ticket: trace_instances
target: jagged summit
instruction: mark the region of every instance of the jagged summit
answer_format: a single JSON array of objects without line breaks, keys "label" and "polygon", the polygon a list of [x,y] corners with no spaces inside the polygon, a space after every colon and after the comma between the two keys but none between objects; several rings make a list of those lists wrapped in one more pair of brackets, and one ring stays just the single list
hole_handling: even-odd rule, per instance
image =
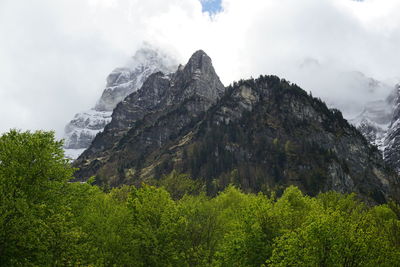
[{"label": "jagged summit", "polygon": [[396,197],[399,188],[396,174],[386,167],[378,151],[371,146],[356,128],[350,125],[338,110],[329,110],[322,101],[311,96],[297,86],[275,76],[262,76],[258,79],[242,80],[225,89],[212,65],[211,59],[202,51],[196,51],[185,66],[180,66],[175,73],[167,74],[160,72],[150,75],[141,88],[124,99],[113,111],[112,120],[94,140],[91,145],[73,164],[79,169],[75,174],[76,180],[83,181],[94,175],[98,184],[117,186],[124,184],[139,184],[152,178],[160,179],[173,170],[189,174],[204,184],[208,193],[213,194],[232,183],[248,191],[279,190],[290,184],[295,184],[312,196],[324,191],[333,190],[345,193],[354,192],[377,203],[383,203],[391,197]]},{"label": "jagged summit", "polygon": [[379,148],[386,163],[395,169],[400,173],[400,84],[397,84],[394,89],[385,100],[375,101],[367,104],[365,111],[352,121],[363,134],[368,141]]},{"label": "jagged summit", "polygon": [[177,76],[179,73],[185,75],[184,78],[187,79],[191,79],[189,78],[195,79],[200,75],[202,75],[215,76],[216,74],[214,67],[213,67],[211,58],[202,50],[198,50],[191,56],[186,65],[180,65],[177,72]]},{"label": "jagged summit", "polygon": [[[212,102],[216,102],[214,101],[221,96],[225,89],[214,69],[211,58],[202,50],[198,50],[191,56],[186,65],[182,68],[178,68],[177,72],[171,77],[173,90],[180,88],[186,96],[196,94],[207,99]],[[174,96],[178,98],[178,95]]]},{"label": "jagged summit", "polygon": [[[201,114],[208,110],[211,105],[215,104],[224,93],[225,89],[214,69],[210,58],[202,51],[196,51],[183,68],[179,67],[175,73],[167,74],[160,72],[150,75],[141,88],[128,96],[114,108],[111,121],[105,128],[103,132],[96,136],[91,145],[76,161],[76,165],[81,167],[80,173],[84,176],[93,174],[104,165],[108,164],[117,146],[129,139],[140,138],[142,146],[137,149],[145,149],[147,144],[151,146],[155,144],[159,146],[165,143],[173,136],[178,135],[180,130],[184,128]],[[146,139],[143,139],[142,134],[147,135]]]},{"label": "jagged summit", "polygon": [[387,130],[390,126],[390,124],[393,114],[393,99],[388,98],[385,100],[380,100],[374,101],[367,103],[362,113],[350,121],[354,125],[359,129],[370,143],[378,147],[379,150],[384,151],[384,144]]},{"label": "jagged summit", "polygon": [[71,121],[65,126],[65,147],[67,156],[74,159],[87,148],[89,147],[96,134],[102,131],[107,124],[112,120],[111,115],[113,110],[126,96],[140,88],[145,80],[153,73],[160,71],[165,73],[169,73],[175,70],[177,65],[174,59],[164,52],[148,45],[146,45],[138,50],[132,58],[127,63],[124,67],[114,69],[108,76],[106,82],[106,87],[103,92],[95,107],[88,111],[77,113]]},{"label": "jagged summit", "polygon": [[194,53],[193,53],[188,62],[186,66],[190,66],[190,71],[192,71],[192,72],[197,69],[204,70],[204,69],[210,67],[208,66],[212,66],[212,61],[210,57],[202,50],[199,50]]},{"label": "jagged summit", "polygon": [[393,111],[391,120],[384,140],[383,153],[386,162],[393,167],[400,173],[400,83],[395,88],[395,96],[394,100],[392,104]]},{"label": "jagged summit", "polygon": [[163,52],[151,47],[147,46],[138,50],[124,68],[116,68],[107,78],[107,85],[101,97],[95,106],[95,110],[100,111],[112,111],[116,106],[120,102],[129,94],[139,89],[147,78],[153,73],[160,71],[166,73],[173,72],[176,68],[177,64],[173,59]]}]

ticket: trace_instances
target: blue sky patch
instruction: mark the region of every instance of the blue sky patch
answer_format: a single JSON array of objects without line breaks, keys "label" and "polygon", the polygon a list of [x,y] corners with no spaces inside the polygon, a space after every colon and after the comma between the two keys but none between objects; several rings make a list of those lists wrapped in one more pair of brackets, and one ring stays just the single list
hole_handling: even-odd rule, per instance
[{"label": "blue sky patch", "polygon": [[215,14],[221,12],[222,10],[221,4],[221,0],[200,0],[200,1],[202,5],[202,11],[204,12],[208,12],[211,14]]}]

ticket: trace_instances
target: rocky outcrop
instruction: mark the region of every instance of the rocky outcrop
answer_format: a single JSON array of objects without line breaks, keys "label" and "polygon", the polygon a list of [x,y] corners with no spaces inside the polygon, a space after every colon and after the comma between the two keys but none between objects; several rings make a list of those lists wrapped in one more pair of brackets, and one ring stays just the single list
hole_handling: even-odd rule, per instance
[{"label": "rocky outcrop", "polygon": [[367,103],[365,108],[362,113],[355,118],[350,120],[351,123],[357,127],[370,143],[378,147],[379,150],[383,151],[386,134],[391,122],[393,114],[394,102],[395,98],[391,96],[384,100],[380,100]]},{"label": "rocky outcrop", "polygon": [[173,59],[162,52],[152,47],[147,46],[138,50],[128,63],[126,67],[115,69],[107,78],[107,83],[101,97],[94,108],[88,111],[77,113],[74,118],[65,126],[65,147],[67,155],[77,154],[77,151],[81,152],[89,146],[96,135],[103,130],[105,126],[111,121],[111,115],[113,110],[126,96],[139,89],[147,78],[152,74],[159,71],[166,73],[170,73],[176,69],[176,65]]},{"label": "rocky outcrop", "polygon": [[398,176],[386,166],[378,150],[369,144],[359,131],[345,120],[339,110],[330,110],[321,100],[314,98],[295,85],[274,76],[262,76],[258,79],[242,80],[225,89],[221,83],[211,64],[211,59],[202,51],[197,51],[185,66],[180,66],[174,74],[155,73],[148,78],[141,89],[133,93],[117,106],[112,115],[112,119],[103,132],[97,135],[89,149],[84,152],[75,163],[77,180],[84,180],[94,175],[97,183],[112,186],[123,184],[137,184],[154,178],[158,179],[174,170],[188,174],[204,183],[209,194],[214,194],[232,182],[246,191],[279,191],[293,183],[312,196],[324,191],[333,190],[345,193],[356,192],[365,199],[375,203],[381,203],[398,196]]},{"label": "rocky outcrop", "polygon": [[[298,87],[276,77],[263,76],[256,80],[242,81],[230,88],[228,94],[210,110],[205,118],[189,131],[184,133],[182,138],[169,146],[168,153],[160,154],[159,168],[166,173],[173,169],[191,173],[196,178],[206,177],[209,190],[218,190],[233,182],[242,188],[254,191],[282,188],[290,184],[295,184],[311,195],[315,195],[322,191],[333,190],[345,193],[356,192],[360,195],[378,202],[384,202],[389,199],[397,197],[398,183],[398,176],[387,168],[378,151],[368,143],[358,131],[344,119],[338,110],[330,110],[319,100],[311,97]],[[162,166],[172,166],[164,170]]]},{"label": "rocky outcrop", "polygon": [[396,97],[392,105],[393,111],[391,119],[390,124],[386,133],[384,141],[383,151],[383,155],[385,160],[389,165],[393,167],[400,173],[400,85],[397,85],[395,90],[396,94]]},{"label": "rocky outcrop", "polygon": [[[115,108],[112,117],[112,121],[105,127],[104,131],[96,136],[91,145],[76,161],[75,165],[81,167],[76,176],[87,177],[102,171],[114,176],[116,183],[121,183],[119,176],[115,176],[114,169],[110,166],[115,163],[116,151],[123,150],[132,157],[138,156],[140,151],[145,151],[161,147],[173,137],[179,135],[180,131],[205,112],[223,95],[225,89],[214,69],[210,58],[201,50],[193,54],[185,66],[180,66],[175,73],[167,75],[160,72],[151,75],[143,85],[141,89],[131,94]],[[138,140],[140,146],[131,147],[129,140]]]},{"label": "rocky outcrop", "polygon": [[383,157],[388,164],[400,172],[400,85],[397,85],[391,94],[386,99],[369,103],[366,107],[363,113],[353,120],[352,121],[371,144],[375,145],[382,153]]},{"label": "rocky outcrop", "polygon": [[127,96],[141,87],[146,79],[152,74],[159,71],[166,73],[170,73],[176,70],[176,64],[174,60],[164,53],[153,48],[146,47],[138,50],[131,60],[127,65],[127,67],[115,69],[107,78],[107,85],[95,107],[95,110],[102,111],[111,111]]},{"label": "rocky outcrop", "polygon": [[89,147],[95,135],[104,129],[104,128],[111,120],[111,112],[103,111],[97,111],[93,109],[88,111],[79,113],[75,115],[74,119],[67,124],[65,128],[65,134],[66,136],[64,146],[67,149],[83,149]]}]

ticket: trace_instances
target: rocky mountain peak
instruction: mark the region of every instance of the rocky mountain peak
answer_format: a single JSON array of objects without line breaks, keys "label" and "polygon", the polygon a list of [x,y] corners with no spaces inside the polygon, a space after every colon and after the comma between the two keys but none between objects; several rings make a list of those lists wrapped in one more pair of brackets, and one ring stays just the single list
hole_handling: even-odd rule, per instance
[{"label": "rocky mountain peak", "polygon": [[391,105],[394,109],[393,110],[393,114],[390,126],[391,128],[400,118],[400,84],[397,84],[391,95],[387,98],[390,99],[391,99]]},{"label": "rocky mountain peak", "polygon": [[153,73],[160,71],[164,73],[170,73],[174,71],[177,65],[174,59],[167,54],[155,48],[148,46],[139,49],[126,65],[125,67],[115,69],[107,78],[107,85],[101,97],[95,106],[95,110],[102,111],[112,111],[116,106],[120,102],[131,93],[139,89],[147,78]]},{"label": "rocky mountain peak", "polygon": [[87,148],[89,147],[96,134],[102,131],[107,124],[112,120],[111,115],[115,107],[128,95],[138,90],[150,75],[157,72],[171,73],[175,70],[177,65],[174,59],[166,53],[147,44],[136,52],[134,56],[129,59],[125,66],[114,69],[108,76],[106,82],[106,87],[103,92],[95,107],[88,111],[77,113],[73,119],[65,126],[65,145],[66,153],[70,158],[75,158]]},{"label": "rocky mountain peak", "polygon": [[[208,193],[214,194],[232,182],[246,190],[256,191],[280,188],[294,183],[311,196],[323,191],[334,190],[345,193],[356,192],[362,196],[378,203],[384,202],[395,194],[392,184],[396,183],[396,176],[384,167],[383,160],[354,127],[348,124],[339,111],[329,109],[321,100],[313,98],[297,86],[273,76],[262,76],[257,79],[244,80],[227,87],[224,97],[212,101],[197,92],[219,91],[211,85],[202,71],[199,80],[184,80],[184,71],[179,70],[172,75],[152,74],[141,89],[127,97],[114,111],[111,122],[102,134],[97,135],[90,148],[83,153],[73,164],[80,169],[75,174],[77,179],[82,181],[94,175],[97,183],[112,186],[131,184],[139,185],[154,178],[159,179],[173,170],[188,174],[205,185]],[[219,79],[208,73],[209,79],[219,86]],[[154,97],[145,93],[159,92],[153,105]],[[192,62],[197,63],[199,67],[205,66],[200,59]]]},{"label": "rocky mountain peak", "polygon": [[185,66],[179,67],[176,73],[172,77],[172,85],[175,89],[171,92],[178,90],[175,94],[172,94],[173,98],[169,101],[176,101],[175,97],[180,97],[182,96],[187,97],[195,95],[202,97],[213,103],[219,98],[220,98],[226,89],[220,80],[213,66],[211,58],[202,50],[197,50],[190,58]]},{"label": "rocky mountain peak", "polygon": [[364,111],[359,116],[352,120],[352,123],[357,126],[358,130],[363,134],[370,143],[378,147],[381,152],[383,157],[387,164],[388,164],[400,173],[400,96],[400,86],[398,83],[393,89],[388,96],[384,100],[374,101],[367,104]]},{"label": "rocky mountain peak", "polygon": [[[179,67],[175,73],[167,74],[160,72],[156,72],[149,76],[144,82],[142,87],[129,95],[117,105],[113,112],[111,121],[105,128],[104,132],[97,135],[89,148],[77,159],[77,164],[82,161],[86,165],[94,164],[92,161],[100,157],[107,161],[108,156],[112,155],[112,151],[118,143],[124,140],[132,138],[142,130],[144,121],[146,126],[146,133],[149,139],[157,139],[157,144],[160,145],[168,141],[170,137],[176,135],[193,120],[209,109],[212,105],[218,101],[225,91],[225,87],[220,80],[213,67],[211,60],[204,51],[200,51],[195,52],[184,67]],[[146,147],[146,142],[152,145],[156,144],[144,141],[143,147]],[[81,168],[85,174],[85,169],[91,170],[90,168]],[[185,110],[184,114],[181,110]]]},{"label": "rocky mountain peak", "polygon": [[194,73],[199,70],[203,72],[212,71],[214,70],[212,65],[212,61],[210,57],[202,50],[198,50],[191,56],[188,62],[185,67],[185,71],[192,73]]}]

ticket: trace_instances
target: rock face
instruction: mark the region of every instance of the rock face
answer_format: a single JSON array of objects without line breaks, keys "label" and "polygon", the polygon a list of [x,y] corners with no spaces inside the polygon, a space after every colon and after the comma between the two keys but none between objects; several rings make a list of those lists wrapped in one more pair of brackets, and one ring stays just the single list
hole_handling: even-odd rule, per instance
[{"label": "rock face", "polygon": [[65,128],[65,148],[70,149],[83,149],[88,147],[91,143],[95,135],[101,131],[111,120],[111,112],[103,111],[98,111],[93,109],[88,111],[79,113],[75,115],[74,119],[67,124]]},{"label": "rock face", "polygon": [[147,48],[149,47],[138,50],[129,63],[127,67],[115,69],[107,78],[107,85],[95,107],[95,110],[102,111],[108,111],[112,112],[116,105],[120,102],[127,96],[141,87],[146,79],[152,74],[159,71],[166,73],[172,72],[176,69],[176,65],[175,61],[165,54],[153,48]]},{"label": "rock face", "polygon": [[76,114],[73,120],[68,123],[65,128],[65,147],[66,151],[72,158],[76,158],[75,155],[89,147],[96,134],[102,131],[107,124],[111,121],[111,115],[113,110],[126,96],[140,88],[146,79],[152,74],[159,71],[167,73],[171,72],[176,69],[176,64],[170,57],[155,49],[150,47],[145,47],[137,51],[126,67],[115,69],[107,78],[107,83],[101,97],[94,108],[90,110]]},{"label": "rock face", "polygon": [[255,80],[242,80],[225,89],[213,69],[210,58],[202,51],[197,51],[185,66],[180,66],[175,74],[155,73],[148,78],[141,89],[133,93],[117,106],[112,115],[112,119],[103,132],[97,135],[92,144],[75,162],[77,180],[84,180],[94,175],[97,183],[112,186],[123,184],[139,184],[154,177],[158,179],[174,170],[188,174],[204,183],[209,194],[214,194],[232,182],[247,191],[261,191],[280,190],[290,184],[295,184],[312,196],[322,191],[333,190],[345,193],[354,192],[375,203],[383,203],[389,199],[398,197],[399,182],[396,173],[387,168],[378,150],[370,145],[358,130],[344,119],[338,110],[330,110],[321,100],[314,98],[298,87],[274,76],[262,76]]},{"label": "rock face", "polygon": [[[96,136],[91,145],[76,161],[75,165],[80,167],[76,177],[88,177],[101,172],[113,176],[113,185],[124,182],[124,177],[112,173],[116,170],[112,167],[115,161],[116,151],[123,150],[130,154],[137,153],[131,157],[136,157],[139,151],[158,149],[175,136],[179,136],[180,132],[187,127],[202,114],[210,108],[223,94],[225,89],[214,69],[210,58],[201,50],[193,54],[186,66],[180,66],[175,73],[167,75],[160,72],[154,73],[146,80],[141,89],[131,94],[116,107],[112,115],[112,121],[105,127],[104,131]],[[136,140],[140,145],[135,144],[135,148],[131,147],[129,140]],[[140,165],[141,158],[134,158]]]},{"label": "rock face", "polygon": [[367,104],[363,112],[355,118],[349,121],[353,124],[359,129],[370,143],[376,146],[383,151],[386,134],[391,122],[393,114],[393,103],[394,99],[391,97],[389,97],[385,100],[380,100],[371,102]]},{"label": "rock face", "polygon": [[383,149],[383,155],[385,160],[388,164],[396,169],[399,174],[400,172],[400,85],[396,85],[396,97],[392,105],[393,111],[390,123],[385,137]]},{"label": "rock face", "polygon": [[370,143],[378,147],[378,148],[382,153],[383,157],[388,164],[400,172],[400,85],[397,85],[393,91],[385,100],[377,101],[369,103],[363,113],[353,120],[352,123],[360,130]]}]

